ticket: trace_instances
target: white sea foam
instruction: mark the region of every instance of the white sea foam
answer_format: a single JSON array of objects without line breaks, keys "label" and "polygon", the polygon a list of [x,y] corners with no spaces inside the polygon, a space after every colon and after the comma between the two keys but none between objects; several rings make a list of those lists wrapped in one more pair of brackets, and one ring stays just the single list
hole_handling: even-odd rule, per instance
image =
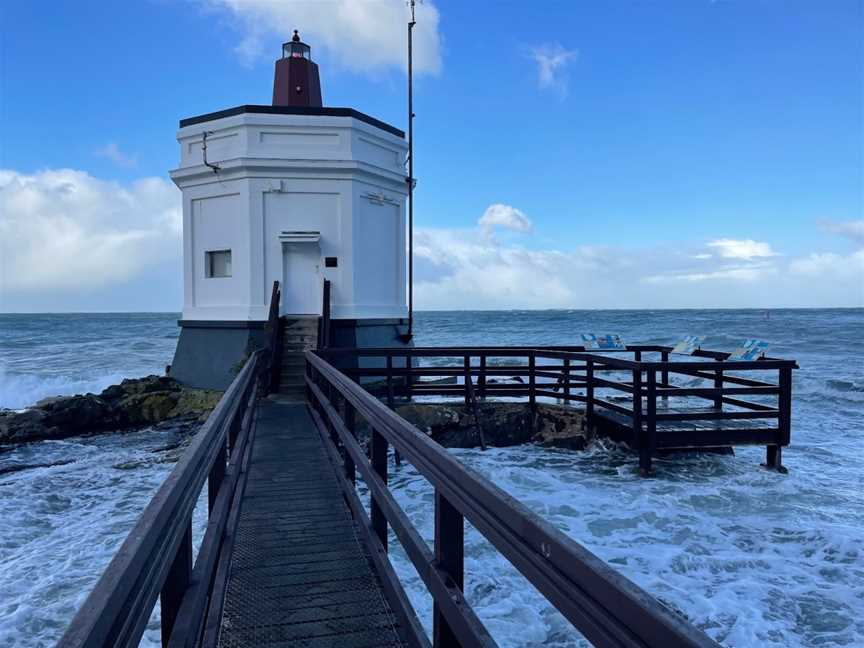
[{"label": "white sea foam", "polygon": [[[864,646],[864,460],[860,448],[864,401],[864,361],[858,341],[864,310],[848,311],[778,311],[767,321],[747,311],[528,313],[419,313],[416,322],[419,345],[572,343],[579,331],[621,332],[628,340],[663,341],[684,333],[716,332],[705,346],[728,349],[746,336],[776,341],[775,355],[795,357],[802,366],[795,376],[792,445],[783,455],[791,474],[784,476],[759,469],[763,449],[739,449],[734,456],[679,456],[657,460],[657,477],[643,481],[636,475],[633,455],[611,444],[595,443],[584,453],[527,447],[452,452],[727,646]],[[169,468],[158,448],[171,438],[140,433],[31,444],[0,455],[0,467],[44,465],[0,476],[0,646],[53,646]],[[39,316],[39,323],[17,321],[11,339],[0,325],[0,361],[8,370],[0,380],[0,405],[23,406],[54,393],[96,391],[121,377],[148,374],[170,360],[176,329],[173,316],[83,317],[76,319]],[[572,629],[477,532],[466,530],[466,595],[495,637],[505,646],[581,646]],[[408,464],[390,470],[394,493],[423,537],[432,544],[432,489]],[[431,601],[394,536],[390,542],[396,567],[424,624],[431,622]],[[159,644],[158,608],[141,645]]]},{"label": "white sea foam", "polygon": [[125,378],[140,376],[142,374],[134,374],[113,372],[94,377],[59,375],[42,375],[10,373],[0,365],[0,408],[15,409],[22,409],[48,397],[100,392],[110,385],[118,383]]}]

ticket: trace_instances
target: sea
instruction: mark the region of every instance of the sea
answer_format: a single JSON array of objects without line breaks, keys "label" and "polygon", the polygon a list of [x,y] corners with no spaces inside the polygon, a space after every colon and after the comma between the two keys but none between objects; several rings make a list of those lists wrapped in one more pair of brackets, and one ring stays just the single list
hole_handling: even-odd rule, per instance
[{"label": "sea", "polygon": [[[739,310],[419,312],[415,319],[417,345],[578,345],[581,333],[618,333],[629,343],[672,343],[684,335],[708,335],[703,348],[732,351],[746,337],[770,341],[770,356],[794,359],[792,443],[783,456],[789,475],[763,470],[764,448],[737,448],[733,456],[688,454],[657,459],[654,478],[639,478],[633,453],[598,439],[582,452],[525,446],[451,452],[726,646],[864,646],[864,327],[864,309],[815,310]],[[180,431],[147,430],[33,443],[0,452],[0,647],[53,646],[160,483],[173,468]],[[0,407],[20,409],[53,395],[96,392],[124,378],[164,372],[176,346],[178,314],[0,315]],[[466,532],[465,595],[501,646],[585,646],[585,641],[470,525]],[[432,540],[433,490],[408,464],[390,468],[395,495],[425,539]],[[392,559],[422,621],[430,625],[431,602],[394,537]],[[159,645],[158,607],[141,645]],[[200,533],[205,517],[199,510],[195,527]]]}]

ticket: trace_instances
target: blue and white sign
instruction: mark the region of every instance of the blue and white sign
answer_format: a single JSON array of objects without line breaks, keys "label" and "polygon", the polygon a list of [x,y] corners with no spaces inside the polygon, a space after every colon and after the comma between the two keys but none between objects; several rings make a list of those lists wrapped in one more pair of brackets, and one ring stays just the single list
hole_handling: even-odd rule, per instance
[{"label": "blue and white sign", "polygon": [[582,334],[581,336],[584,348],[587,350],[626,350],[626,346],[620,335],[612,334],[603,335],[589,334]]},{"label": "blue and white sign", "polygon": [[765,356],[768,348],[770,346],[768,342],[756,339],[747,339],[729,356],[728,360],[733,361],[752,361],[757,360]]},{"label": "blue and white sign", "polygon": [[689,336],[685,336],[676,344],[672,350],[672,353],[687,355],[692,355],[694,351],[701,349],[701,346],[707,337],[703,335],[691,335]]}]

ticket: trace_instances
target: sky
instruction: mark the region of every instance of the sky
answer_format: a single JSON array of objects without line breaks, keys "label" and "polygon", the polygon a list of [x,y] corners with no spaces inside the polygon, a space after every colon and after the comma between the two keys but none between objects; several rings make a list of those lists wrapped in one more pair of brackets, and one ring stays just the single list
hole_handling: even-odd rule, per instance
[{"label": "sky", "polygon": [[[415,48],[416,304],[418,309],[645,308],[735,308],[864,306],[864,2],[852,0],[805,1],[731,0],[474,2],[427,0],[418,6]],[[325,105],[353,107],[401,128],[406,127],[404,0],[134,0],[115,2],[34,0],[0,6],[0,312],[179,311],[182,307],[180,194],[167,175],[178,163],[177,120],[241,104],[271,102],[273,64],[296,27],[319,65]]]}]

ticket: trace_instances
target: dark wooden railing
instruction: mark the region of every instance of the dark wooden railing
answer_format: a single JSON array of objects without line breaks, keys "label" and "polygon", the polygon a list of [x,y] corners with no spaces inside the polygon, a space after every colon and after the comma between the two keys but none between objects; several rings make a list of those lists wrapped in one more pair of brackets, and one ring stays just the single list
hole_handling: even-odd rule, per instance
[{"label": "dark wooden railing", "polygon": [[[388,559],[388,528],[393,531],[433,599],[433,642],[434,647],[497,645],[464,596],[464,524],[466,520],[492,544],[558,610],[592,643],[599,646],[665,647],[716,646],[715,642],[581,546],[490,482],[462,465],[459,461],[318,354],[307,351],[307,384],[314,418],[333,458],[343,467],[342,489],[364,535],[391,601],[397,601],[396,610],[405,628],[412,630],[415,645],[429,645]],[[430,549],[388,489],[388,449],[390,445],[434,487],[434,546]],[[359,471],[370,493],[370,515],[366,512],[353,485]],[[368,456],[355,435],[361,420],[367,422],[371,435]],[[390,362],[390,374],[407,375],[411,368],[395,369]],[[419,356],[435,352],[425,349],[409,353]],[[541,372],[530,362],[532,376]],[[486,384],[487,394],[499,388]],[[477,349],[460,353],[477,355]],[[413,375],[426,375],[423,368]],[[488,355],[502,355],[500,349]],[[406,356],[405,349],[394,355]]]},{"label": "dark wooden railing", "polygon": [[[175,648],[195,646],[201,634],[208,614],[214,615],[219,611],[211,609],[212,590],[220,553],[230,550],[225,544],[226,526],[242,489],[238,485],[248,454],[250,436],[254,433],[255,403],[269,380],[267,351],[255,351],[226,391],[177,464],[148,505],[74,618],[58,645],[63,648],[134,647],[138,645],[158,598],[161,603],[161,632],[163,645]],[[192,515],[206,482],[207,486],[209,519],[206,530],[193,566]]]},{"label": "dark wooden railing", "polygon": [[318,330],[317,349],[321,350],[328,348],[330,341],[331,313],[331,281],[326,279],[323,283],[322,300],[322,314],[319,319],[318,326]]},{"label": "dark wooden railing", "polygon": [[[635,345],[619,352],[589,353],[581,347],[548,347],[530,348],[496,347],[329,349],[320,354],[327,359],[350,355],[366,358],[367,367],[343,369],[345,373],[356,380],[385,390],[387,403],[392,408],[397,397],[440,396],[463,398],[469,404],[474,392],[472,378],[477,377],[476,392],[480,398],[496,397],[525,398],[535,410],[538,397],[571,403],[583,403],[588,426],[619,423],[628,427],[634,435],[626,440],[639,451],[640,470],[650,473],[652,453],[661,448],[714,447],[725,445],[766,445],[768,466],[782,471],[781,449],[790,443],[792,370],[798,366],[794,361],[768,358],[756,361],[729,361],[727,352],[700,351],[688,360],[670,361],[671,346]],[[674,376],[708,382],[711,386],[681,386],[669,381]],[[755,421],[752,426],[723,426],[728,421]],[[710,402],[710,408],[693,408],[693,399]],[[672,408],[671,399],[684,399],[688,407]],[[774,373],[776,381],[765,380],[765,373]],[[453,378],[453,383],[442,384],[439,378]],[[688,421],[695,429],[682,429]],[[758,374],[758,378],[740,374]]]},{"label": "dark wooden railing", "polygon": [[278,391],[281,374],[282,350],[283,343],[281,320],[279,313],[280,308],[281,294],[280,284],[278,280],[273,282],[267,326],[270,337],[269,342],[270,354],[268,355],[269,365],[268,369],[270,378],[269,385],[270,393]]}]

